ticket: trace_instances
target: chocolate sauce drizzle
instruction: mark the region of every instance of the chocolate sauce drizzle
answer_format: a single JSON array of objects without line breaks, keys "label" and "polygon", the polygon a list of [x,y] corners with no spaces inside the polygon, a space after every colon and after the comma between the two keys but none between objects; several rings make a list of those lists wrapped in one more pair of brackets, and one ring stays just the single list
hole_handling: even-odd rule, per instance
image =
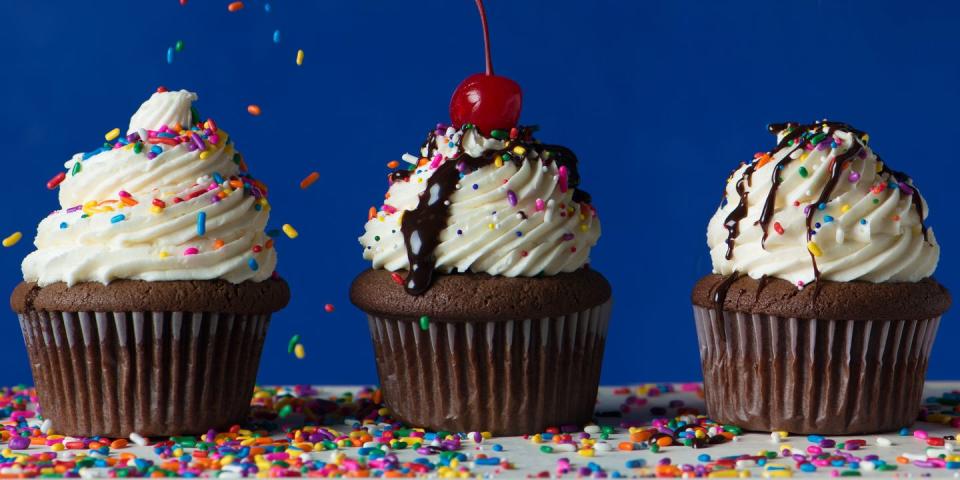
[{"label": "chocolate sauce drizzle", "polygon": [[712,298],[717,315],[717,319],[722,319],[723,309],[724,303],[728,293],[732,285],[741,275],[736,270],[728,276],[724,278],[713,288]]},{"label": "chocolate sauce drizzle", "polygon": [[[435,251],[440,242],[440,234],[449,224],[449,200],[456,191],[461,179],[461,171],[464,175],[493,163],[498,158],[508,156],[509,160],[519,167],[523,162],[539,160],[545,165],[555,161],[558,167],[566,167],[568,171],[568,185],[573,191],[573,199],[577,202],[589,202],[589,195],[577,189],[580,179],[577,167],[578,160],[572,151],[564,147],[541,144],[531,138],[532,128],[522,127],[517,140],[510,141],[504,149],[485,152],[481,157],[475,157],[463,152],[462,146],[457,146],[458,155],[443,162],[430,177],[415,209],[405,212],[401,223],[410,269],[405,280],[405,290],[412,295],[420,295],[426,292],[432,283],[436,265]],[[432,131],[424,145],[428,154],[433,154],[432,143],[436,138]],[[523,155],[518,155],[514,150],[518,145],[526,150]]]},{"label": "chocolate sauce drizzle", "polygon": [[739,203],[731,212],[724,221],[724,225],[728,233],[726,240],[727,250],[725,257],[728,261],[732,258],[735,241],[739,234],[739,223],[747,215],[748,209],[748,192],[746,188],[752,180],[752,175],[756,167],[756,163],[752,163],[747,166],[742,175],[736,184],[736,188],[739,198]]},{"label": "chocolate sauce drizzle", "polygon": [[908,185],[913,191],[911,201],[917,213],[921,226],[921,230],[925,241],[929,242],[928,235],[928,227],[926,226],[923,214],[923,201],[920,189],[910,183],[910,177],[904,173],[888,168],[886,163],[877,155],[877,160],[882,164],[881,174],[885,173],[889,175],[899,183]]}]

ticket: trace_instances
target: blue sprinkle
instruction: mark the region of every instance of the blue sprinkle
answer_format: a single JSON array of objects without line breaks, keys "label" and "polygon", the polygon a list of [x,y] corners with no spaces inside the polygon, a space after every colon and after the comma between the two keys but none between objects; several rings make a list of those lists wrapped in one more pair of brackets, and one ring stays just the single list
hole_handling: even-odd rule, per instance
[{"label": "blue sprinkle", "polygon": [[496,452],[500,452],[503,451],[503,446],[499,444],[493,444],[492,449],[492,450]]},{"label": "blue sprinkle", "polygon": [[698,456],[697,459],[700,462],[707,462],[711,461],[711,456],[707,454],[702,454]]},{"label": "blue sprinkle", "polygon": [[124,214],[119,214],[111,218],[111,223],[114,224],[122,221],[126,218]]},{"label": "blue sprinkle", "polygon": [[259,265],[255,259],[254,258],[250,258],[248,262],[249,268],[253,271],[258,271],[259,269]]},{"label": "blue sprinkle", "polygon": [[834,221],[834,217],[830,216],[831,215],[827,215],[825,216],[824,217],[824,221],[825,223],[829,223]]},{"label": "blue sprinkle", "polygon": [[814,472],[817,470],[816,466],[810,463],[805,463],[800,466],[800,470],[801,470],[805,472]]},{"label": "blue sprinkle", "polygon": [[[906,436],[910,435],[910,432],[908,428],[904,427],[899,430],[898,434],[901,436]],[[861,221],[862,224],[866,222],[863,218]]]},{"label": "blue sprinkle", "polygon": [[818,443],[825,439],[823,438],[825,437],[818,435],[809,435],[807,438],[808,442],[813,443]]},{"label": "blue sprinkle", "polygon": [[196,228],[198,236],[204,236],[206,232],[206,213],[201,211],[197,215],[197,223]]},{"label": "blue sprinkle", "polygon": [[214,172],[213,174],[213,178],[214,180],[218,185],[223,183],[224,181],[223,177],[217,172]]},{"label": "blue sprinkle", "polygon": [[820,210],[824,210],[826,208],[826,204],[825,203],[822,203],[818,204],[818,209]]},{"label": "blue sprinkle", "polygon": [[64,229],[68,228],[68,224],[65,222],[61,222],[59,226],[60,229]]},{"label": "blue sprinkle", "polygon": [[516,231],[516,235],[517,237],[521,237],[522,236],[522,232],[520,231]]},{"label": "blue sprinkle", "polygon": [[265,3],[264,5],[264,9],[266,13],[270,13],[271,11],[271,7],[270,3]]},{"label": "blue sprinkle", "polygon": [[867,220],[865,219],[861,219],[860,222],[861,225],[865,225],[867,224]]},{"label": "blue sprinkle", "polygon": [[499,465],[500,461],[500,457],[490,457],[486,458],[481,458],[475,459],[475,465]]},{"label": "blue sprinkle", "polygon": [[275,30],[273,34],[273,42],[276,43],[280,43],[280,32],[279,30]]},{"label": "blue sprinkle", "polygon": [[647,462],[643,459],[634,459],[626,462],[625,465],[626,468],[641,468],[645,466]]},{"label": "blue sprinkle", "polygon": [[154,145],[156,146],[151,147],[150,151],[156,154],[158,154],[162,153],[162,148],[158,145]]},{"label": "blue sprinkle", "polygon": [[479,185],[477,184],[473,184],[472,187],[475,191],[476,190],[479,188]]},{"label": "blue sprinkle", "polygon": [[174,59],[174,47],[168,47],[166,55],[166,59],[168,64],[172,64]]}]

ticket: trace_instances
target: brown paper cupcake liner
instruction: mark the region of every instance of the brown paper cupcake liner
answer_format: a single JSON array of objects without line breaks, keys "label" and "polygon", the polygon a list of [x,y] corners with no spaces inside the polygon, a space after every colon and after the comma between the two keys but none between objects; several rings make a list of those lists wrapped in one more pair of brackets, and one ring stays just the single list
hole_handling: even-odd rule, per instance
[{"label": "brown paper cupcake liner", "polygon": [[693,306],[700,348],[708,413],[717,421],[759,431],[786,431],[802,434],[862,434],[894,430],[912,424],[918,414],[929,356],[940,318],[921,320],[877,321],[811,320],[727,311],[719,319],[716,309]]},{"label": "brown paper cupcake liner", "polygon": [[146,436],[165,436],[207,432],[211,428],[224,428],[243,421],[247,416],[270,315],[246,315],[176,312],[60,312],[28,311],[19,317],[43,414],[52,421],[53,431],[76,436],[126,437],[133,432]]},{"label": "brown paper cupcake liner", "polygon": [[612,301],[603,304],[577,313],[553,317],[517,320],[464,321],[446,322],[441,319],[431,319],[425,331],[417,319],[394,319],[368,315],[384,401],[395,416],[415,426],[454,432],[487,431],[502,435],[515,435],[542,431],[549,426],[582,425],[592,419]]}]

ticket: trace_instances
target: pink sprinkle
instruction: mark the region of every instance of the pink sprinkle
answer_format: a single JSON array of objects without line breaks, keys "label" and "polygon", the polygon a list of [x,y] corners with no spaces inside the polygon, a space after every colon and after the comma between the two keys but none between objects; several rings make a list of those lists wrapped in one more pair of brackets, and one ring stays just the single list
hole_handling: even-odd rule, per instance
[{"label": "pink sprinkle", "polygon": [[199,249],[195,247],[188,247],[188,248],[184,250],[183,255],[186,256],[195,255],[199,253]]},{"label": "pink sprinkle", "polygon": [[431,162],[429,168],[434,169],[438,168],[443,158],[441,154],[437,153]]},{"label": "pink sprinkle", "polygon": [[924,440],[929,438],[929,437],[928,433],[924,430],[917,429],[914,433],[914,437],[918,439],[922,439]]},{"label": "pink sprinkle", "polygon": [[848,181],[851,183],[855,183],[860,179],[860,175],[859,172],[853,171],[851,171],[848,177]]},{"label": "pink sprinkle", "polygon": [[543,211],[545,208],[545,203],[542,199],[538,198],[535,202],[535,207],[536,211]]},{"label": "pink sprinkle", "polygon": [[129,198],[131,197],[131,194],[124,190],[120,190],[118,194],[120,197]]},{"label": "pink sprinkle", "polygon": [[394,207],[386,204],[384,204],[382,208],[383,210],[389,214],[393,214],[398,210]]},{"label": "pink sprinkle", "polygon": [[559,186],[561,193],[565,193],[568,189],[568,171],[566,166],[561,166],[559,169]]}]

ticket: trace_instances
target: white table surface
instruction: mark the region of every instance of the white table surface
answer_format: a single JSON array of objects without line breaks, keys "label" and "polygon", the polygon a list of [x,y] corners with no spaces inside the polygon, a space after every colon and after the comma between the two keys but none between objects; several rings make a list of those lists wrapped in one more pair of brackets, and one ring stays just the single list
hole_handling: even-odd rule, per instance
[{"label": "white table surface", "polygon": [[[675,417],[677,403],[703,411],[703,402],[690,384],[672,384],[673,392],[657,394],[650,385],[623,387],[605,387],[601,389],[598,411],[620,411],[630,395],[636,397],[622,418],[601,417],[599,423],[617,425],[616,431],[606,442],[612,450],[606,451],[596,448],[592,457],[585,457],[576,452],[542,453],[538,444],[521,437],[496,437],[477,443],[467,440],[460,451],[468,457],[460,466],[473,476],[521,478],[539,475],[557,476],[561,458],[569,459],[570,469],[566,477],[577,477],[581,467],[588,467],[591,462],[599,466],[606,476],[653,476],[657,463],[667,459],[674,465],[710,463],[697,461],[700,455],[707,454],[714,460],[727,456],[756,455],[762,451],[780,451],[785,448],[803,452],[812,444],[805,436],[792,436],[776,442],[769,433],[746,433],[734,441],[701,449],[679,446],[664,447],[657,454],[648,450],[618,451],[617,447],[620,442],[629,440],[629,433],[618,425],[626,419],[648,425],[653,417]],[[899,468],[888,472],[870,471],[871,462],[861,462],[858,471],[862,476],[882,478],[900,478],[932,475],[939,477],[960,477],[960,470],[922,468],[911,463],[906,464],[896,463],[897,456],[918,459],[926,457],[929,447],[924,440],[891,432],[881,436],[893,441],[891,446],[879,446],[876,435],[850,437],[866,440],[866,446],[848,453],[860,458],[873,454]],[[848,466],[833,468],[819,468],[815,474],[798,471],[793,459],[777,458],[762,467],[744,461],[734,476],[764,477],[786,475],[785,470],[770,471],[770,463],[784,466],[795,476],[837,476],[842,472],[853,470]],[[957,435],[959,430],[942,424],[918,422],[910,430],[922,429],[930,435],[939,437]],[[160,461],[151,446],[141,447],[132,444],[129,448],[113,450],[110,456],[133,453],[142,459]],[[924,397],[938,397],[946,391],[960,390],[960,382],[929,382]],[[425,457],[435,462],[438,455],[422,455],[411,449],[393,451],[401,463]],[[511,463],[512,469],[474,463],[479,453]],[[317,397],[328,398],[357,388],[317,386]],[[333,451],[312,452],[304,457],[323,462],[331,462]],[[34,455],[51,451],[46,446],[33,446],[13,453]],[[68,460],[90,452],[82,450],[56,452],[60,460]],[[78,472],[87,477],[106,476],[109,469],[90,468]],[[338,450],[347,460],[360,458],[358,449],[350,447]],[[1,476],[19,473],[19,467],[6,464],[0,471]],[[205,475],[238,476],[236,472],[229,469],[218,471],[207,471]],[[645,460],[645,468],[627,468],[627,461]],[[350,433],[350,427],[341,423],[328,426],[344,433]],[[654,415],[650,410],[655,407],[666,408],[667,414]],[[955,441],[947,441],[945,448],[948,452],[955,448],[960,451]],[[297,422],[297,415],[286,417],[286,422]],[[827,437],[842,443],[847,437]],[[12,452],[5,451],[3,455],[9,459]],[[39,421],[31,419],[31,424],[40,425]],[[431,475],[438,476],[435,469]]]}]

